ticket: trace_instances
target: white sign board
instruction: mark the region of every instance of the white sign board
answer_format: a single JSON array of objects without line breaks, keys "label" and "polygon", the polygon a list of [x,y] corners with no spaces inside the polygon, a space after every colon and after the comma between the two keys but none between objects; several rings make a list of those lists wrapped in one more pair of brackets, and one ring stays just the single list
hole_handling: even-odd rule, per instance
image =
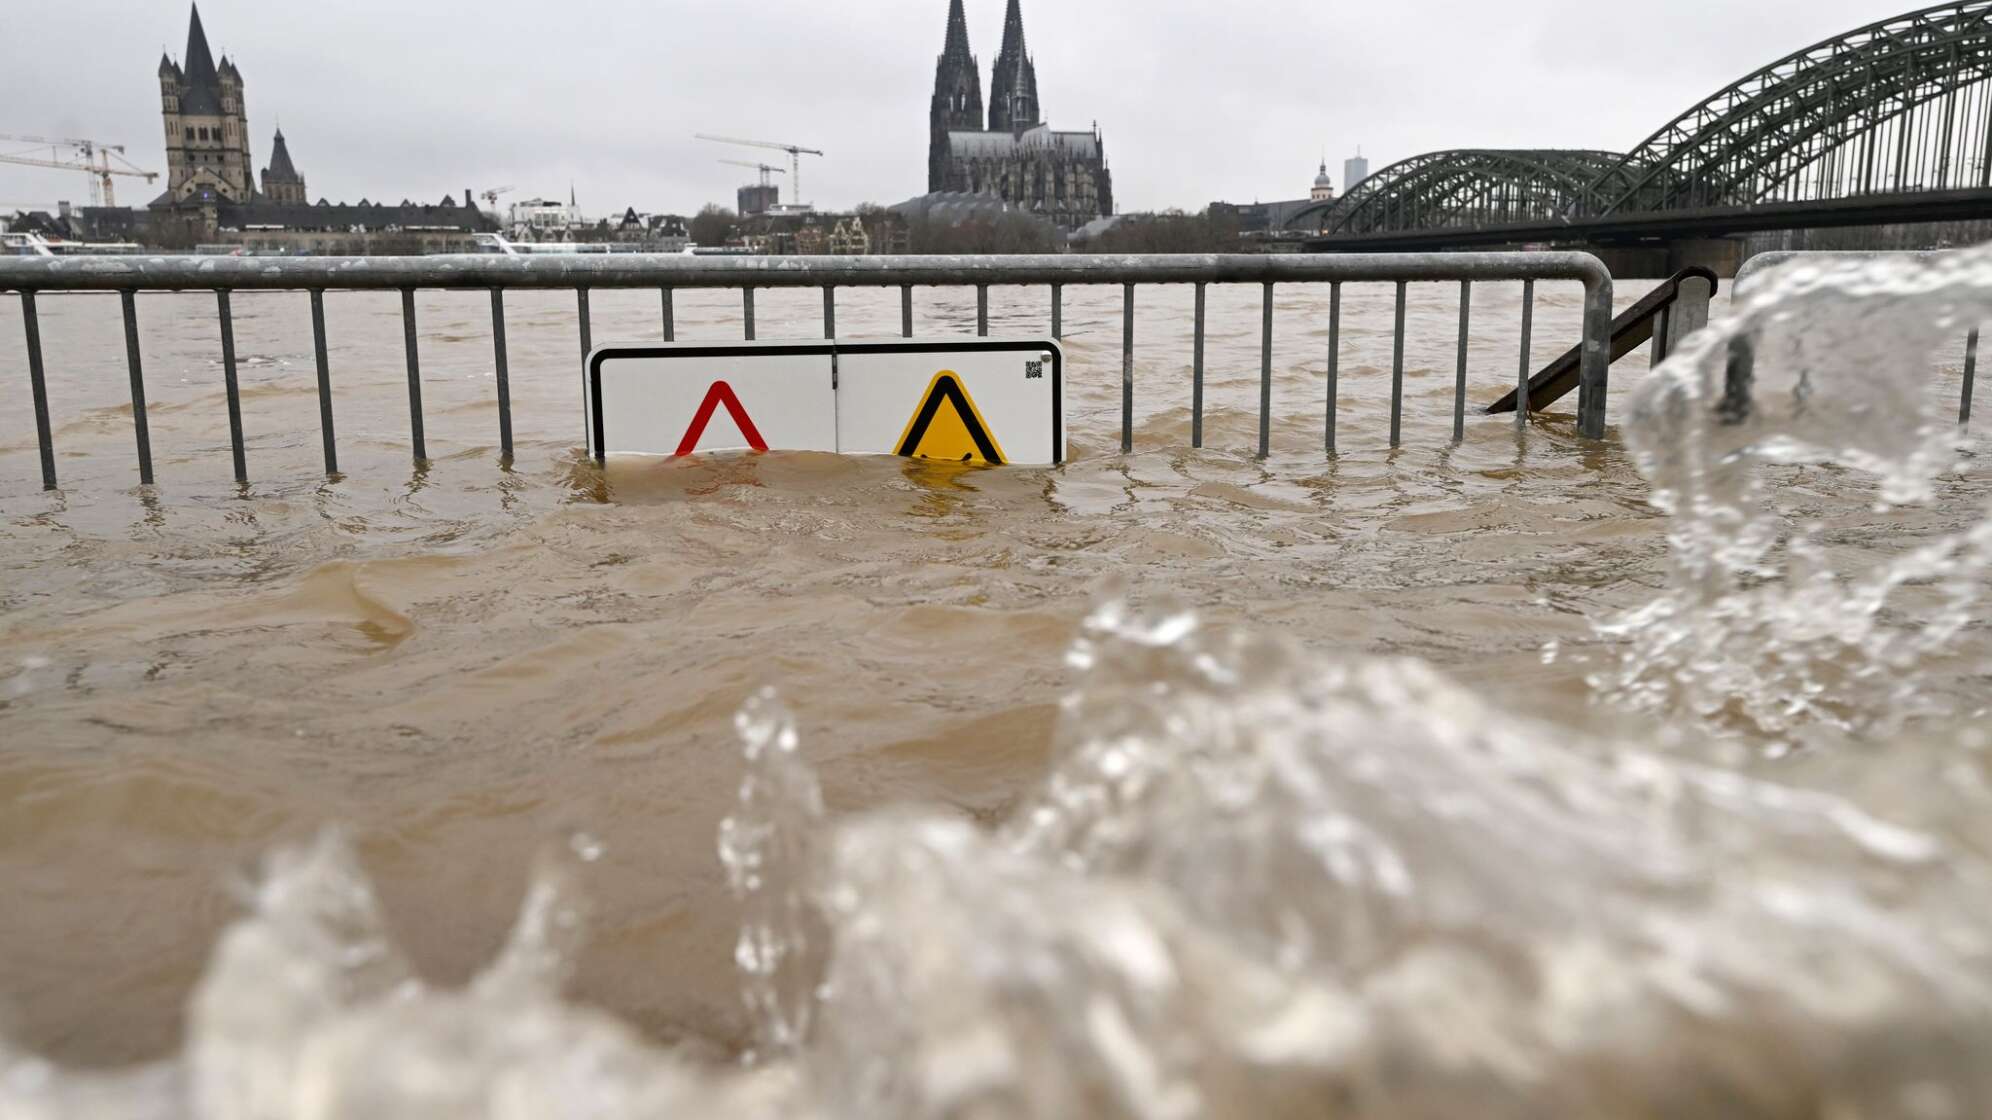
[{"label": "white sign board", "polygon": [[610,454],[683,455],[698,451],[786,449],[832,451],[837,450],[833,356],[821,347],[762,344],[705,345],[693,344],[599,349],[591,357],[585,391],[590,452],[599,460]]},{"label": "white sign board", "polygon": [[826,450],[996,464],[1056,465],[1065,458],[1062,350],[1049,339],[936,341],[700,343],[602,347],[590,355],[585,391],[590,453],[601,462],[610,454],[680,455],[713,450]]},{"label": "white sign board", "polygon": [[1048,465],[1064,460],[1062,355],[1054,343],[974,340],[924,346],[854,343],[841,345],[838,352],[838,450],[848,453],[894,454],[939,460]]}]

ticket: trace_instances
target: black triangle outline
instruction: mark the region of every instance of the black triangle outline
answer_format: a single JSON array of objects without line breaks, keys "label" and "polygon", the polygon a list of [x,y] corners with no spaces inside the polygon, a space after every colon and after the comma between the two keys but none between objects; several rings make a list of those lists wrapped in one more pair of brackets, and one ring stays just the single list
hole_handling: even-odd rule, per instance
[{"label": "black triangle outline", "polygon": [[953,401],[957,412],[985,461],[993,465],[1002,465],[1004,461],[980,422],[963,389],[954,375],[944,374],[936,379],[912,425],[896,453],[903,457],[915,457],[915,452],[931,423],[938,413],[941,401],[945,396]]}]

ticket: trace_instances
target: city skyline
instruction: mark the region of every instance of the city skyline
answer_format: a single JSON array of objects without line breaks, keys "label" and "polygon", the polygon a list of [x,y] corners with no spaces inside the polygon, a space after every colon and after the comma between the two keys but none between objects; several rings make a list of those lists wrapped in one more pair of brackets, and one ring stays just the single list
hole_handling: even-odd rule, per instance
[{"label": "city skyline", "polygon": [[[555,27],[536,6],[488,2],[475,16],[364,0],[330,7],[207,0],[201,8],[216,50],[232,55],[250,82],[249,128],[261,149],[281,122],[314,198],[426,197],[512,185],[507,201],[575,189],[592,216],[636,208],[690,213],[706,202],[731,203],[740,176],[691,133],[707,130],[809,144],[830,153],[804,169],[805,195],[826,208],[902,201],[925,188],[926,112],[946,0],[890,0],[853,19],[787,0],[748,9],[582,2],[562,8]],[[1689,103],[1753,68],[1846,28],[1904,11],[1898,3],[1772,0],[1739,13],[1707,0],[1678,5],[1663,24],[1631,12],[1599,15],[1562,0],[1515,12],[1453,12],[1412,0],[1382,12],[1290,3],[1246,28],[1212,38],[1210,15],[1177,0],[1139,6],[1104,2],[1068,10],[1024,0],[1047,102],[1084,109],[1115,137],[1110,157],[1123,211],[1302,196],[1324,148],[1333,169],[1360,144],[1374,171],[1421,151],[1454,146],[1628,147]],[[122,142],[137,165],[165,172],[154,72],[160,51],[181,54],[186,5],[28,0],[13,6],[14,23],[56,41],[89,43],[87,69],[73,52],[24,51],[24,37],[11,37],[0,77],[1,131]],[[89,200],[84,174],[0,166],[0,205]],[[990,0],[967,9],[976,50],[988,66],[1000,41],[1004,5]],[[160,190],[128,179],[118,201],[143,206]],[[1696,31],[1727,20],[1719,43]],[[734,53],[701,48],[711,42],[739,44]],[[1390,28],[1420,27],[1415,42]]]}]

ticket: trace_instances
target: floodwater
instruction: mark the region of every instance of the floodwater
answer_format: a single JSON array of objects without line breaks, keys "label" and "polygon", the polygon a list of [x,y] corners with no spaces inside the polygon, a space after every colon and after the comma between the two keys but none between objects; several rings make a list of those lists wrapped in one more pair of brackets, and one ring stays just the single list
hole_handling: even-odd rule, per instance
[{"label": "floodwater", "polygon": [[[1654,601],[1670,584],[1668,527],[1616,426],[1648,372],[1636,357],[1614,367],[1611,440],[1577,438],[1573,394],[1523,432],[1476,409],[1513,385],[1518,363],[1520,285],[1475,286],[1466,438],[1451,441],[1456,286],[1411,288],[1402,448],[1388,449],[1391,286],[1345,289],[1338,455],[1323,453],[1327,287],[1279,291],[1271,457],[1256,460],[1259,290],[1211,289],[1206,449],[1191,450],[1189,288],[1144,289],[1137,300],[1135,452],[1119,453],[1120,291],[1067,289],[1069,464],[992,469],[790,452],[590,465],[583,456],[572,293],[507,298],[517,462],[498,463],[488,296],[428,293],[418,299],[429,465],[410,466],[399,299],[390,293],[327,296],[342,476],[322,477],[308,303],[301,293],[241,294],[233,302],[251,485],[232,483],[212,296],[139,297],[157,486],[138,488],[116,297],[42,296],[40,308],[63,490],[40,491],[17,301],[0,309],[0,793],[0,1036],[67,1066],[110,1067],[168,1057],[186,1044],[189,1001],[226,929],[255,898],[258,857],[345,824],[392,941],[430,985],[463,985],[505,946],[537,853],[579,842],[591,856],[573,869],[590,915],[568,994],[699,1060],[723,1061],[770,1041],[766,1004],[750,1016],[735,958],[743,915],[714,838],[743,802],[739,708],[764,685],[777,688],[831,821],[910,802],[938,811],[925,825],[952,852],[951,819],[1049,844],[1019,820],[1073,742],[1091,742],[1077,712],[1158,679],[1217,662],[1304,693],[1315,659],[1415,658],[1449,683],[1392,684],[1480,726],[1528,725],[1575,744],[1626,738],[1733,773],[1846,792],[1885,818],[1916,790],[1847,766],[1848,744],[1949,743],[1984,721],[1987,638],[1975,612],[1952,643],[1903,665],[1930,710],[1894,714],[1895,692],[1865,710],[1778,722],[1775,703],[1676,711],[1652,680],[1664,656],[1627,669],[1601,624]],[[1988,491],[1981,475],[1952,470],[1922,502],[1880,509],[1878,484],[1842,467],[1776,466],[1781,525],[1802,527],[1833,566],[1860,568],[1979,524]],[[597,342],[658,339],[655,293],[594,293]],[[1576,341],[1581,291],[1541,284],[1533,323],[1535,366]],[[679,294],[679,340],[737,338],[738,294]],[[760,338],[819,336],[819,295],[761,292]],[[897,292],[840,292],[841,335],[896,335]],[[921,336],[973,334],[973,293],[920,292]],[[992,334],[1043,332],[1045,292],[996,290]],[[1153,617],[1193,610],[1200,639],[1144,631],[1100,605]],[[1962,340],[1944,345],[1929,393],[1955,410]],[[1222,653],[1217,635],[1252,635],[1289,653]],[[992,878],[990,922],[1015,920]],[[837,849],[847,871],[864,833]],[[1621,283],[1621,308],[1646,287]]]}]

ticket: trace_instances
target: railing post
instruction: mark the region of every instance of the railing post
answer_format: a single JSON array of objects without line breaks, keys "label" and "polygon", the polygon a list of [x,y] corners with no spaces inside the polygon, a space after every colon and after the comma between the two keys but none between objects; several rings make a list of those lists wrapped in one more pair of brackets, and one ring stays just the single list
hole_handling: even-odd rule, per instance
[{"label": "railing post", "polygon": [[1051,287],[1051,335],[1054,340],[1062,340],[1062,289],[1063,285],[1054,283]]},{"label": "railing post", "polygon": [[1974,327],[1968,334],[1964,361],[1958,422],[1960,426],[1968,428],[1970,420],[1976,368],[1980,337],[1980,330]]},{"label": "railing post", "polygon": [[1257,458],[1266,459],[1269,454],[1271,394],[1272,386],[1272,364],[1274,285],[1271,281],[1263,284],[1262,301],[1262,356],[1259,410],[1259,434]]},{"label": "railing post", "polygon": [[1456,443],[1463,441],[1465,405],[1470,334],[1471,280],[1464,280],[1460,282],[1459,313],[1453,429],[1453,438]]},{"label": "railing post", "polygon": [[1192,446],[1199,449],[1203,446],[1204,389],[1205,377],[1206,287],[1205,282],[1197,282],[1194,287],[1194,315],[1192,421]]},{"label": "railing post", "polygon": [[323,297],[325,293],[320,289],[311,289],[309,293],[313,330],[313,337],[325,472],[329,476],[338,474],[334,420]]},{"label": "railing post", "polygon": [[675,341],[675,324],[674,293],[672,288],[666,287],[660,290],[661,312],[663,328],[663,338],[666,343]]},{"label": "railing post", "polygon": [[45,375],[35,294],[24,289],[21,294],[31,391],[44,490],[52,490],[58,488]]},{"label": "railing post", "polygon": [[754,289],[750,286],[743,286],[742,290],[743,304],[744,339],[748,341],[755,341],[755,310]]},{"label": "railing post", "polygon": [[[1531,279],[1523,281],[1523,302],[1520,335],[1515,427],[1519,432],[1526,428],[1530,408],[1529,399],[1530,380],[1533,372],[1532,347],[1532,326],[1535,282]],[[1580,370],[1580,377],[1588,374],[1588,363]],[[1584,327],[1588,333],[1589,322],[1587,317]],[[1588,362],[1588,354],[1579,356]]]},{"label": "railing post", "polygon": [[493,287],[490,292],[492,313],[496,390],[499,412],[502,460],[509,463],[513,457],[513,437],[509,385],[508,351],[503,294],[503,289]]},{"label": "railing post", "polygon": [[1124,454],[1132,450],[1133,364],[1134,330],[1134,283],[1124,283],[1123,345],[1122,366],[1122,430],[1121,449]]},{"label": "railing post", "polygon": [[1679,281],[1675,302],[1668,308],[1665,318],[1666,341],[1662,359],[1671,356],[1688,336],[1706,326],[1708,321],[1713,290],[1712,281],[1700,276],[1688,276]]},{"label": "railing post", "polygon": [[1390,447],[1395,448],[1400,446],[1403,397],[1405,332],[1407,293],[1407,283],[1399,280],[1396,285],[1394,318],[1392,382],[1390,424]]},{"label": "railing post", "polygon": [[216,292],[223,362],[227,411],[230,430],[232,456],[235,479],[238,484],[247,485],[246,459],[240,407],[236,352],[233,330],[230,291],[219,288]]},{"label": "railing post", "polygon": [[414,288],[404,288],[401,293],[404,328],[412,448],[413,458],[418,464],[427,461],[421,391],[417,323]]},{"label": "railing post", "polygon": [[1332,456],[1337,451],[1337,432],[1339,385],[1339,354],[1342,284],[1337,280],[1331,284],[1331,293],[1328,347],[1325,422],[1325,452]]},{"label": "railing post", "polygon": [[977,284],[977,333],[979,337],[986,337],[988,333],[988,302],[989,288],[987,284]]},{"label": "railing post", "polygon": [[826,285],[823,289],[823,333],[826,340],[835,339],[835,286]]},{"label": "railing post", "polygon": [[911,285],[900,285],[902,337],[911,338],[913,334],[913,290]]},{"label": "railing post", "polygon": [[135,291],[125,288],[120,294],[126,340],[131,399],[141,484],[152,485],[154,480],[140,346],[135,307]]},{"label": "railing post", "polygon": [[1602,273],[1587,280],[1585,284],[1583,336],[1581,357],[1578,413],[1580,434],[1589,439],[1603,439],[1605,435],[1608,382],[1611,355],[1610,342],[1613,311],[1613,285],[1609,273]]}]

